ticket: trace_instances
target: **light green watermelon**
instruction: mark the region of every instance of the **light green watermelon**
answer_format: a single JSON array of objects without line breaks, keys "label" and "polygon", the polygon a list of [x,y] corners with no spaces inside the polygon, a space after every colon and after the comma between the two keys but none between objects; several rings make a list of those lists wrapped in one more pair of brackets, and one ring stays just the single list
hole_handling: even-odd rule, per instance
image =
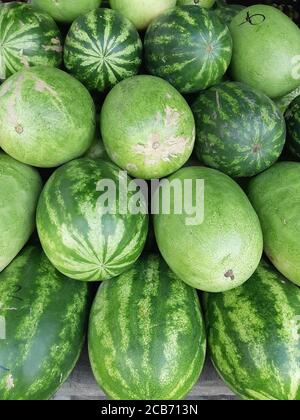
[{"label": "light green watermelon", "polygon": [[230,25],[230,29],[233,39],[233,55],[231,63],[231,73],[234,80],[246,83],[254,88],[262,91],[268,96],[272,98],[277,98],[287,94],[299,86],[300,82],[300,31],[296,24],[283,13],[279,10],[273,7],[265,5],[255,5],[242,10],[232,21]]},{"label": "light green watermelon", "polygon": [[67,279],[54,268],[39,247],[30,246],[24,249],[21,253],[0,275],[0,400],[40,400],[49,399],[65,381],[73,369],[81,351],[84,340],[88,306],[88,289],[86,284]]},{"label": "light green watermelon", "polygon": [[210,353],[215,366],[220,375],[236,394],[245,399],[256,400],[300,400],[300,340],[299,327],[300,289],[289,282],[268,264],[263,261],[250,279],[242,286],[229,292],[218,294],[207,294],[205,300],[208,338]]},{"label": "light green watermelon", "polygon": [[161,205],[164,196],[167,197],[167,193],[161,193],[162,189],[156,191],[154,198],[154,226],[157,243],[162,255],[172,270],[186,283],[198,289],[211,292],[220,292],[232,289],[241,285],[253,274],[261,258],[263,245],[262,233],[258,218],[247,197],[240,187],[231,178],[220,172],[210,168],[194,166],[183,168],[168,178],[169,187],[175,189],[171,199],[170,208]]},{"label": "light green watermelon", "polygon": [[62,49],[60,32],[56,24],[50,16],[35,10],[31,5],[13,2],[0,5],[0,79],[5,79],[19,70],[23,67],[42,65],[53,66],[58,67],[62,61]]},{"label": "light green watermelon", "polygon": [[[110,162],[93,159],[83,158],[70,162],[56,170],[46,184],[39,201],[37,212],[37,229],[45,253],[56,268],[68,277],[84,281],[99,281],[114,277],[129,269],[141,254],[144,246],[147,234],[147,219],[145,202],[140,200],[140,212],[136,214],[127,210],[130,203],[123,209],[124,199],[119,186],[120,180],[126,187],[130,180],[124,172],[120,174],[120,169]],[[102,180],[108,181],[115,188],[116,194],[110,198],[106,198],[103,190],[105,186],[98,183]],[[129,191],[127,197],[129,201],[134,196],[135,192]]]},{"label": "light green watermelon", "polygon": [[0,91],[0,146],[10,155],[21,162],[38,167],[55,167],[82,155],[90,146],[94,138],[95,126],[95,109],[93,101],[87,89],[77,80],[61,70],[49,67],[33,67],[29,69],[24,69],[14,75],[2,84]]},{"label": "light green watermelon", "polygon": [[70,23],[74,21],[77,17],[97,8],[101,5],[101,0],[31,0],[33,6],[39,10],[46,12],[50,15],[57,21],[66,23]]},{"label": "light green watermelon", "polygon": [[281,162],[274,165],[266,171],[251,180],[249,186],[249,197],[259,217],[261,223],[264,239],[264,251],[275,266],[283,275],[293,282],[300,286],[300,244],[299,240],[300,234],[300,163],[294,162]]},{"label": "light green watermelon", "polygon": [[42,188],[41,178],[36,170],[13,159],[0,151],[0,272],[6,267],[19,252],[25,244],[34,230],[35,224],[35,214],[38,198]]},{"label": "light green watermelon", "polygon": [[160,15],[163,12],[168,9],[176,6],[176,0],[129,0],[109,0],[111,8],[120,12],[125,16],[135,25],[138,30],[146,29],[153,19]]},{"label": "light green watermelon", "polygon": [[196,291],[184,283],[175,276],[160,257],[155,254],[141,259],[128,271],[117,278],[105,281],[101,286],[95,299],[91,313],[89,328],[89,355],[94,374],[100,386],[110,398],[118,400],[175,400],[183,398],[190,390],[198,379],[204,363],[206,347],[205,331]]},{"label": "light green watermelon", "polygon": [[101,113],[101,132],[105,147],[110,159],[122,168],[127,170],[132,176],[145,179],[158,178],[166,176],[180,168],[189,158],[193,149],[195,137],[195,126],[193,114],[186,101],[170,84],[163,80],[152,76],[141,75],[123,81],[113,88],[106,98]]}]

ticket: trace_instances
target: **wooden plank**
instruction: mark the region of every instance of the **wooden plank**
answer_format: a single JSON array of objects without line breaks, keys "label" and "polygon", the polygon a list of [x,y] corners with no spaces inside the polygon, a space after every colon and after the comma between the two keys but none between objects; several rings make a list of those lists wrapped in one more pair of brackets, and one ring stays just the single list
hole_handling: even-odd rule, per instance
[{"label": "wooden plank", "polygon": [[[90,365],[86,349],[85,349],[76,367],[65,384],[63,385],[54,398],[56,400],[104,400],[106,399],[105,395],[96,382],[93,376]],[[207,399],[215,399],[226,400],[237,399],[232,392],[219,377],[215,370],[209,361],[207,361],[199,381],[192,390],[186,399],[194,399],[198,400]]]}]

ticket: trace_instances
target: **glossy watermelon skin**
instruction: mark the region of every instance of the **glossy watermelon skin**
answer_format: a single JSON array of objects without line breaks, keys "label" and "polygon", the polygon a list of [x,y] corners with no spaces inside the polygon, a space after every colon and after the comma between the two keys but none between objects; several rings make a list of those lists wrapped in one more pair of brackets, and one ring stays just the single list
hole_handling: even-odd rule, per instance
[{"label": "glossy watermelon skin", "polygon": [[142,43],[137,31],[131,22],[118,12],[110,9],[96,9],[85,15],[78,17],[73,23],[68,33],[65,44],[64,55],[65,66],[75,77],[81,81],[91,90],[105,91],[124,79],[133,76],[137,74],[142,60]]},{"label": "glossy watermelon skin", "polygon": [[289,282],[267,263],[262,261],[252,277],[242,286],[234,290],[220,294],[207,294],[205,298],[207,330],[210,354],[214,364],[220,375],[236,394],[245,399],[256,400],[300,400],[300,346],[299,323],[300,293],[299,288]]},{"label": "glossy watermelon skin", "polygon": [[296,162],[288,162],[287,161],[277,163],[264,172],[258,175],[250,181],[248,188],[248,194],[251,202],[259,217],[263,233],[264,241],[264,251],[273,264],[284,276],[300,287],[300,263],[299,259],[300,251],[299,237],[300,233],[300,222],[299,218],[300,204],[299,200],[300,192],[300,163]]},{"label": "glossy watermelon skin", "polygon": [[286,136],[286,127],[283,115],[276,105],[264,94],[244,84],[236,82],[226,82],[215,86],[199,95],[193,106],[196,123],[196,153],[200,161],[233,177],[247,177],[256,175],[269,167],[277,161],[284,147]]},{"label": "glossy watermelon skin", "polygon": [[35,213],[38,200],[42,187],[42,182],[40,176],[36,170],[15,160],[2,152],[0,152],[0,272],[8,265],[19,252],[28,240],[35,227]]},{"label": "glossy watermelon skin", "polygon": [[44,13],[36,11],[31,5],[18,3],[5,3],[0,5],[0,79],[4,80],[19,70],[23,67],[46,65],[56,67],[60,66],[62,59],[62,53],[61,34],[54,20],[48,15]]},{"label": "glossy watermelon skin", "polygon": [[178,90],[182,93],[192,93],[208,88],[217,82],[225,73],[230,63],[232,52],[232,39],[228,28],[212,11],[192,6],[181,6],[165,12],[152,22],[147,31],[145,38],[145,58],[146,66],[151,74],[166,79]]},{"label": "glossy watermelon skin", "polygon": [[101,286],[95,299],[91,313],[89,328],[89,352],[91,364],[98,383],[111,399],[139,400],[156,400],[181,399],[188,393],[199,377],[205,359],[206,343],[205,331],[196,291],[179,280],[170,270],[160,256],[152,254],[139,260],[130,270],[117,278],[106,281]]},{"label": "glossy watermelon skin", "polygon": [[[97,184],[101,180],[108,180],[116,185],[117,199],[119,199],[119,183],[120,169],[110,162],[99,160],[84,158],[70,162],[56,170],[47,183],[40,197],[37,212],[37,229],[45,253],[56,268],[61,272],[71,278],[84,281],[95,281],[104,280],[116,276],[130,268],[142,252],[147,235],[148,219],[147,214],[121,214],[117,206],[115,214],[108,213],[98,200],[101,194]],[[122,179],[124,183],[129,182],[129,178],[123,172]],[[130,192],[129,197],[133,196],[134,192]],[[144,203],[140,203],[143,208]]]},{"label": "glossy watermelon skin", "polygon": [[72,371],[80,354],[84,340],[88,308],[88,289],[86,284],[67,279],[54,268],[39,247],[29,245],[19,255],[0,275],[0,292],[1,300],[0,313],[2,329],[0,333],[4,333],[3,327],[5,322],[6,335],[0,341],[0,400],[42,400],[49,399],[63,383]]},{"label": "glossy watermelon skin", "polygon": [[299,160],[300,156],[300,95],[292,101],[287,110],[285,115],[287,126],[289,145],[291,151]]}]

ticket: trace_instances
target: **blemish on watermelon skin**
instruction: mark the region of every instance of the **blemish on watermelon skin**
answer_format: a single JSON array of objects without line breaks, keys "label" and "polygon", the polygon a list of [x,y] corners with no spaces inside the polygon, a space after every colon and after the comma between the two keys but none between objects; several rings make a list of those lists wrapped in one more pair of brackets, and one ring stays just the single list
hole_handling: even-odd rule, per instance
[{"label": "blemish on watermelon skin", "polygon": [[234,272],[233,274],[233,270],[229,269],[231,270],[229,270],[223,275],[227,278],[230,278],[233,282],[235,278]]}]

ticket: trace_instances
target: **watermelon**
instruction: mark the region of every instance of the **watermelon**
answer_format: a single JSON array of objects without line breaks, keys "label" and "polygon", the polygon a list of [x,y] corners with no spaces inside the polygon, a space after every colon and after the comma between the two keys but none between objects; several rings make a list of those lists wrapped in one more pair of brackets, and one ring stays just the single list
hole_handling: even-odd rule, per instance
[{"label": "watermelon", "polygon": [[[127,186],[130,180],[124,172],[120,173],[120,169],[110,162],[86,158],[72,161],[56,170],[47,182],[39,200],[37,212],[37,223],[38,233],[45,253],[56,268],[65,275],[74,279],[86,281],[95,281],[104,280],[118,275],[130,268],[141,253],[147,236],[147,217],[144,210],[145,204],[140,198],[140,211],[137,215],[127,211],[129,205],[124,209],[124,198],[119,186],[121,182]],[[106,198],[102,187],[108,184],[116,189],[115,197]],[[135,191],[130,191],[127,196],[128,200],[134,200]],[[105,184],[99,185],[100,180],[105,180]]]},{"label": "watermelon", "polygon": [[288,94],[283,96],[283,97],[275,99],[275,101],[274,101],[278,107],[279,107],[283,114],[284,113],[285,113],[287,109],[293,100],[300,95],[300,86]]},{"label": "watermelon", "polygon": [[39,10],[46,12],[53,17],[56,21],[60,22],[69,23],[73,22],[77,17],[99,7],[101,4],[101,0],[37,0],[31,0],[33,6]]},{"label": "watermelon", "polygon": [[249,185],[249,197],[259,217],[261,223],[264,239],[264,249],[266,254],[278,270],[286,277],[293,282],[300,286],[300,245],[299,241],[300,233],[300,163],[294,162],[281,162],[274,165],[263,173],[252,179]]},{"label": "watermelon", "polygon": [[164,177],[180,168],[189,158],[193,149],[195,138],[195,126],[193,114],[185,100],[170,84],[163,80],[152,76],[141,75],[123,81],[113,88],[106,98],[101,113],[101,131],[105,147],[110,158],[119,166],[135,177],[147,179]]},{"label": "watermelon", "polygon": [[218,294],[206,294],[205,301],[209,348],[214,365],[221,376],[234,392],[245,399],[256,400],[300,400],[300,345],[299,324],[300,290],[289,282],[267,263],[263,261],[250,279],[242,286],[229,292]]},{"label": "watermelon", "polygon": [[241,10],[245,9],[245,6],[238,4],[218,4],[216,8],[214,10],[215,14],[219,17],[219,19],[225,23],[229,26],[232,20]]},{"label": "watermelon", "polygon": [[276,105],[264,94],[244,84],[236,82],[225,82],[210,89],[200,94],[194,104],[193,109],[196,121],[196,152],[198,157],[204,164],[220,170],[233,177],[249,177],[261,172],[273,164],[278,158],[282,152],[286,136],[286,128],[283,115]]},{"label": "watermelon", "polygon": [[288,17],[279,10],[273,7],[265,5],[254,5],[243,10],[233,19],[230,25],[230,29],[233,39],[233,55],[231,65],[231,70],[232,78],[237,81],[243,82],[263,92],[271,98],[277,98],[287,94],[299,86],[300,82],[299,62],[300,50],[300,31],[296,24],[291,21]]},{"label": "watermelon", "polygon": [[214,5],[215,1],[216,0],[177,0],[177,4],[178,6],[189,5],[194,5],[202,7],[209,9]]},{"label": "watermelon", "polygon": [[298,158],[300,158],[300,96],[297,96],[292,102],[288,108],[286,114],[285,114],[289,139],[289,147],[293,154]]},{"label": "watermelon", "polygon": [[95,137],[92,144],[88,150],[83,156],[84,157],[94,159],[109,159],[105,149],[104,146],[103,142],[101,138],[97,136],[95,136]]},{"label": "watermelon", "polygon": [[111,8],[120,12],[125,16],[135,25],[138,30],[142,30],[146,29],[153,19],[160,15],[161,13],[170,8],[175,7],[176,4],[176,0],[129,0],[110,0],[110,4]]},{"label": "watermelon", "polygon": [[1,298],[0,309],[1,328],[0,345],[0,400],[43,400],[51,397],[67,378],[75,366],[83,345],[88,306],[88,292],[87,285],[66,278],[55,269],[38,246],[28,246],[0,275],[0,294]]},{"label": "watermelon", "polygon": [[95,109],[93,101],[89,93],[81,83],[71,76],[61,70],[49,67],[33,67],[29,69],[24,69],[12,76],[1,85],[0,92],[0,146],[10,155],[21,162],[38,167],[54,167],[82,155],[90,146],[93,140],[95,129]]},{"label": "watermelon", "polygon": [[0,272],[6,267],[19,252],[28,240],[34,229],[35,223],[35,214],[38,198],[42,188],[41,178],[36,170],[15,160],[0,151]]},{"label": "watermelon", "polygon": [[112,399],[135,400],[175,400],[183,398],[191,389],[200,375],[205,358],[206,344],[205,331],[197,295],[195,290],[185,284],[175,276],[159,256],[153,254],[139,260],[131,269],[117,278],[102,283],[94,302],[91,313],[89,327],[89,352],[92,368],[97,381],[107,395]]},{"label": "watermelon", "polygon": [[123,79],[134,76],[138,73],[142,58],[142,43],[138,33],[132,23],[118,12],[110,9],[97,9],[76,19],[73,23],[66,38],[64,53],[64,60],[66,68],[79,80],[83,82],[90,90],[97,90],[102,92],[112,87]]},{"label": "watermelon", "polygon": [[171,83],[174,87],[182,93],[192,93],[208,88],[217,82],[225,73],[230,63],[232,52],[232,41],[228,28],[212,11],[192,6],[181,6],[161,14],[149,27],[145,37],[145,60],[146,66],[150,73],[165,79]]},{"label": "watermelon", "polygon": [[178,275],[181,280],[198,289],[210,292],[220,292],[232,289],[242,284],[252,275],[260,261],[263,245],[262,234],[258,218],[244,192],[233,180],[226,175],[216,170],[204,167],[191,166],[180,170],[168,178],[169,186],[175,188],[170,204],[170,208],[163,208],[158,201],[166,200],[167,193],[163,196],[158,189],[154,195],[154,225],[156,238],[160,252],[174,273]]},{"label": "watermelon", "polygon": [[62,55],[61,34],[56,24],[52,18],[46,14],[37,11],[30,5],[13,2],[0,5],[0,79],[4,80],[25,66],[26,67],[41,65],[59,67],[62,61]]}]

